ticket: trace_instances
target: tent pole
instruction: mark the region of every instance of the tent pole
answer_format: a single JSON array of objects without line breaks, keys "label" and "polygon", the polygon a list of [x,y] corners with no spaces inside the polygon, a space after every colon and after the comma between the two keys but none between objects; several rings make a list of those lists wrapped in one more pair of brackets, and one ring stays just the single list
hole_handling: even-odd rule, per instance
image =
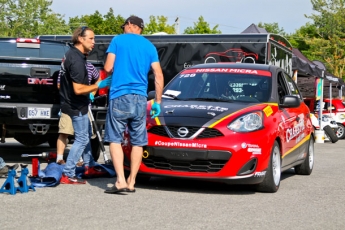
[{"label": "tent pole", "polygon": [[330,93],[329,91],[330,100],[329,111],[330,115],[332,112],[332,84],[330,81],[330,87],[329,85],[330,89]]},{"label": "tent pole", "polygon": [[324,78],[324,69],[322,72],[322,78],[320,79],[321,81],[321,92],[319,102],[319,118],[320,130],[323,130],[322,125],[322,114],[323,106],[322,108],[323,100],[323,92],[324,80],[323,82]]}]

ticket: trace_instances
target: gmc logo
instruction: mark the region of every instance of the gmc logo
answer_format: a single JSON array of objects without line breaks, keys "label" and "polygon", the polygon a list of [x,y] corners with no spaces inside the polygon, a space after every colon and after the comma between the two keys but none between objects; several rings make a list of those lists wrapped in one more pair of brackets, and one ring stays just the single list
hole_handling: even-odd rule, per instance
[{"label": "gmc logo", "polygon": [[33,85],[37,84],[44,85],[53,85],[53,79],[48,79],[32,78],[28,78],[28,84],[33,84]]}]

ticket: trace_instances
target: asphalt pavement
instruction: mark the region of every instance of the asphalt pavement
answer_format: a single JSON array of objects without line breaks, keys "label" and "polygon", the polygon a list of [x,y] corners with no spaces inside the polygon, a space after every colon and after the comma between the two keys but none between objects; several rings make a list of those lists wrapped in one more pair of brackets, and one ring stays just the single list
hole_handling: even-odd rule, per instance
[{"label": "asphalt pavement", "polygon": [[[345,139],[333,144],[329,142],[315,144],[315,166],[313,172],[310,176],[303,176],[295,175],[292,169],[283,173],[280,189],[277,193],[258,193],[250,186],[240,186],[192,180],[168,178],[151,178],[149,182],[136,183],[136,193],[121,195],[105,194],[104,190],[115,182],[115,178],[106,178],[88,179],[85,185],[60,185],[50,188],[38,188],[34,191],[12,195],[5,193],[0,194],[0,229],[121,229],[127,230],[136,229],[233,229],[341,229],[345,229],[344,207],[345,195],[345,166]],[[14,141],[10,141],[5,144],[0,144],[0,156],[4,158],[7,164],[22,163],[27,164],[31,171],[31,163],[29,159],[24,159],[19,156],[24,153],[36,153],[53,150],[46,144],[33,148],[26,148]],[[0,187],[4,183],[6,178],[0,178]],[[46,163],[42,163],[40,167],[45,168]],[[103,163],[101,155],[99,163]]]}]

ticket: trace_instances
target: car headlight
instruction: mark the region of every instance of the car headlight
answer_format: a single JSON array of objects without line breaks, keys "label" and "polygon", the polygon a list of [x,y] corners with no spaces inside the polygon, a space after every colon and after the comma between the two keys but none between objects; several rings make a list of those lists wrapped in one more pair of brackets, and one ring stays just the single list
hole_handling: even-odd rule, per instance
[{"label": "car headlight", "polygon": [[227,126],[230,130],[237,132],[248,132],[257,130],[262,128],[263,126],[263,115],[262,111],[256,111],[258,112],[254,112],[247,114],[246,114],[238,118],[232,122]]}]

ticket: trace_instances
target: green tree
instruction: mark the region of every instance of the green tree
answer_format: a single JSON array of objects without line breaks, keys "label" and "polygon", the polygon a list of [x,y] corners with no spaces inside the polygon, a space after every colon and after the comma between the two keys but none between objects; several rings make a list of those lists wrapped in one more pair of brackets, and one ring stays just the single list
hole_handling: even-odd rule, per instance
[{"label": "green tree", "polygon": [[70,33],[69,27],[67,25],[60,14],[54,13],[50,8],[52,1],[46,0],[0,0],[0,36],[5,37],[33,37],[37,35],[44,34],[61,34]]},{"label": "green tree", "polygon": [[284,30],[283,28],[279,28],[279,27],[278,23],[265,23],[259,22],[258,25],[258,27],[263,28],[268,32],[271,33],[282,35],[282,36],[286,36],[287,34]]},{"label": "green tree", "polygon": [[316,59],[324,62],[328,71],[339,77],[344,78],[345,74],[344,70],[345,66],[345,56],[344,52],[345,46],[345,0],[311,0],[314,9],[319,14],[313,14],[306,17],[313,20],[316,28],[315,34],[307,34],[313,36],[305,40],[310,49],[307,57],[312,60]]},{"label": "green tree", "polygon": [[[287,38],[290,42],[292,46],[300,50],[301,51],[303,51],[303,54],[310,57],[312,56],[310,53],[309,48],[310,50],[310,46],[306,41],[312,38],[319,37],[317,28],[315,25],[308,22],[306,25],[302,26],[293,33],[287,36]],[[310,59],[313,60],[315,59]]]},{"label": "green tree", "polygon": [[108,35],[112,35],[119,34],[123,33],[123,29],[122,31],[121,26],[125,22],[125,18],[124,18],[120,15],[115,16],[114,12],[112,8],[110,8],[109,12],[105,15],[104,16],[104,34]]},{"label": "green tree", "polygon": [[159,32],[164,32],[168,34],[175,34],[175,29],[174,24],[172,25],[167,24],[168,17],[160,16],[154,17],[156,16],[150,16],[149,21],[150,22],[145,24],[145,28],[143,32],[145,34],[151,34]]},{"label": "green tree", "polygon": [[123,32],[120,26],[124,23],[125,19],[121,16],[120,15],[116,16],[115,17],[114,12],[112,8],[111,7],[107,13],[107,14],[103,15],[98,12],[100,11],[95,11],[95,13],[90,15],[85,15],[74,17],[69,19],[69,25],[72,31],[77,28],[81,26],[87,26],[93,29],[95,34],[102,35],[109,35],[120,34]]},{"label": "green tree", "polygon": [[194,23],[194,27],[188,27],[184,30],[184,34],[221,34],[221,31],[217,29],[219,25],[214,26],[212,29],[211,29],[209,25],[204,19],[201,15],[198,19],[198,21]]}]

